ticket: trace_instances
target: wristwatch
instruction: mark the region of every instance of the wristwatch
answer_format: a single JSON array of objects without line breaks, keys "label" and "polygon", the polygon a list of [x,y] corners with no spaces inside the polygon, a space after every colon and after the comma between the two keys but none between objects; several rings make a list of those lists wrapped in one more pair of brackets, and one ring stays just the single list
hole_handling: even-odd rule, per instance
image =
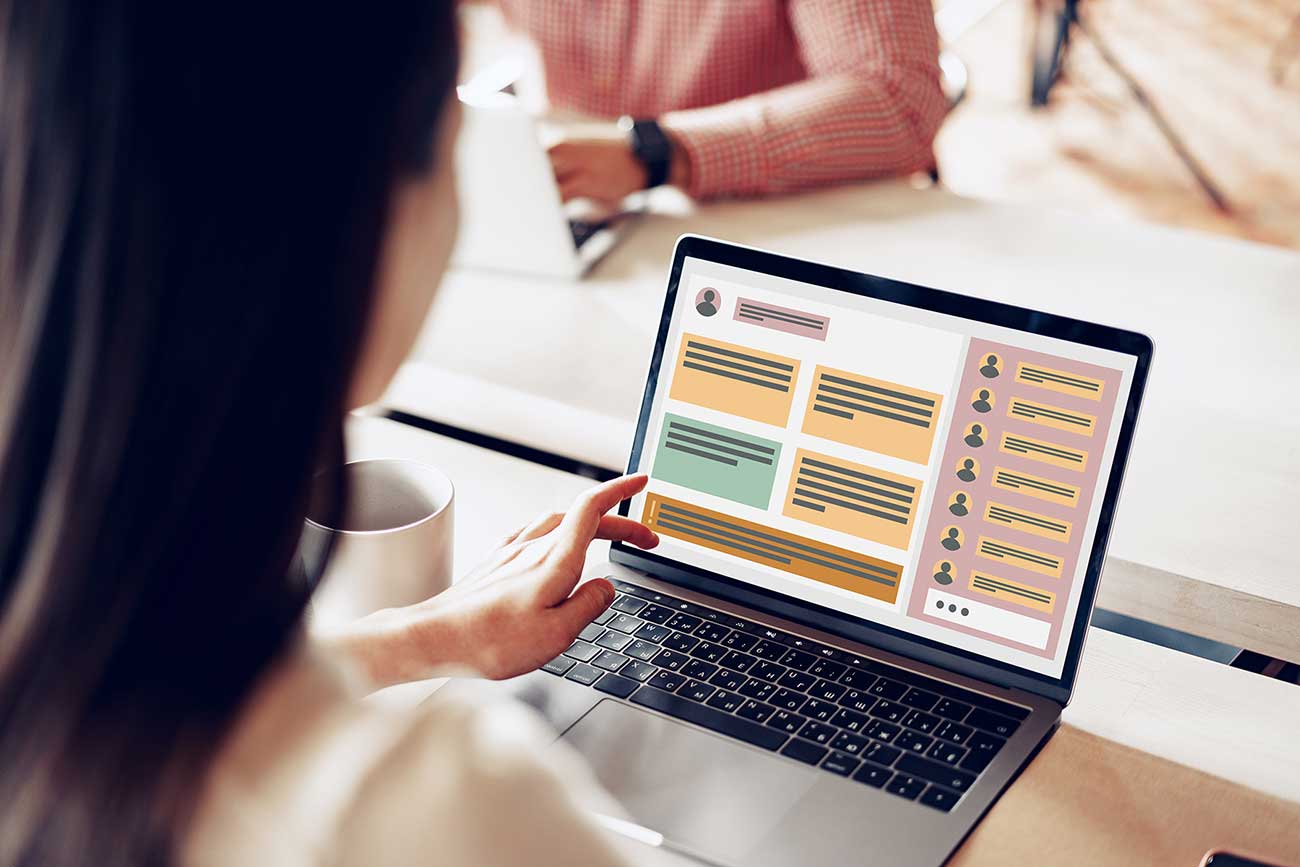
[{"label": "wristwatch", "polygon": [[618,122],[619,128],[628,134],[631,151],[645,167],[647,174],[647,188],[657,187],[667,182],[672,160],[672,142],[656,120],[635,120],[629,116],[622,116]]}]

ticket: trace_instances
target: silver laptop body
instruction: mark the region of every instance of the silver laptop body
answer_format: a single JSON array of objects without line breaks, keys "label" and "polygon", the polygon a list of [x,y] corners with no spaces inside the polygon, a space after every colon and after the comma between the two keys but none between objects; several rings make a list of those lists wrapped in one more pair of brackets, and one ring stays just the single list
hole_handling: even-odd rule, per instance
[{"label": "silver laptop body", "polygon": [[[548,717],[640,827],[703,863],[734,865],[938,865],[947,859],[1056,728],[1073,686],[1152,348],[1140,335],[688,236],[678,242],[630,468],[651,473],[650,487],[620,511],[655,525],[664,543],[650,554],[615,544],[609,561],[591,572],[615,578],[621,598],[567,655],[509,685]],[[907,693],[865,709],[849,756],[795,733],[776,748],[719,732],[733,724],[714,714],[699,724],[676,679],[661,674],[677,656],[637,657],[639,634],[681,647],[680,657],[721,661],[714,651],[691,655],[726,630],[756,660],[795,660],[775,683],[800,683],[804,657],[790,656],[761,637],[771,634],[826,661],[807,669],[833,675],[817,688],[835,704],[849,699],[836,688],[856,664],[881,681],[906,683]],[[833,552],[888,551],[870,538],[889,538],[901,569],[894,602],[857,600],[787,571],[821,575]],[[862,467],[929,467],[902,539],[894,522],[853,510],[847,473]],[[968,787],[955,793],[933,771],[987,730],[954,722],[974,697],[1017,710],[1014,731]],[[956,335],[952,387],[916,387],[926,364],[943,373],[932,354],[915,364],[916,378],[890,388],[869,359],[902,358],[879,368],[908,372],[907,354],[926,351],[928,337],[913,326]],[[855,441],[899,455],[927,439],[921,424],[888,427],[928,398],[930,448],[911,464],[847,444]],[[979,474],[959,504],[945,476],[966,466],[948,452],[979,455]],[[809,454],[826,452],[836,483],[806,488]],[[913,318],[887,356],[891,316]],[[956,552],[942,545],[950,520],[964,541]],[[865,773],[869,754],[893,759],[886,771]],[[775,719],[753,708],[747,722],[768,729]],[[902,757],[883,751],[867,730],[889,738]],[[916,787],[897,766],[926,769]],[[1073,431],[1068,417],[1086,417],[1090,433]],[[898,706],[932,738],[900,723]],[[714,711],[738,716],[714,690]],[[970,438],[968,416],[983,419],[979,437]],[[721,666],[714,677],[744,698]],[[838,336],[841,362],[823,364]],[[693,613],[663,622],[661,607]],[[1070,465],[1070,455],[1086,452],[1086,470]],[[777,694],[749,685],[771,708]],[[1068,489],[1068,496],[1018,484]],[[824,701],[804,719],[824,718]],[[966,393],[973,375],[987,387]],[[697,698],[715,684],[697,681]],[[773,467],[760,458],[780,449]],[[903,477],[880,470],[876,481]]]}]

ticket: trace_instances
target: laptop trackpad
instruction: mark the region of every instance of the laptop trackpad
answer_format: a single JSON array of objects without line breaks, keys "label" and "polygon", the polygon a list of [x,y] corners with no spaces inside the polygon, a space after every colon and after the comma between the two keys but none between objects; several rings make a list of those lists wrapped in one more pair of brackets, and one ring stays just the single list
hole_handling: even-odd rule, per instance
[{"label": "laptop trackpad", "polygon": [[669,840],[692,848],[725,862],[737,863],[780,822],[784,814],[816,783],[818,773],[720,736],[610,700],[601,701],[562,736],[586,758],[602,784],[621,802],[635,821],[662,834]]}]

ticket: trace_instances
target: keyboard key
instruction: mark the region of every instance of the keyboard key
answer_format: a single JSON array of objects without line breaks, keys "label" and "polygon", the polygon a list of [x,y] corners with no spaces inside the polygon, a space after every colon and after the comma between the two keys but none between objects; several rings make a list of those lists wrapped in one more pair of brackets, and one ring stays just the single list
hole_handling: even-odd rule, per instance
[{"label": "keyboard key", "polygon": [[970,705],[948,698],[941,698],[932,711],[939,716],[947,719],[958,722],[962,721],[971,709]]},{"label": "keyboard key", "polygon": [[915,688],[911,688],[903,697],[900,701],[904,704],[922,711],[931,711],[940,699],[937,695]]},{"label": "keyboard key", "polygon": [[938,737],[960,745],[965,744],[972,734],[973,729],[961,724],[947,721],[940,724],[935,730],[934,734]]},{"label": "keyboard key", "polygon": [[802,692],[807,691],[810,686],[815,682],[815,678],[811,675],[795,669],[788,669],[782,677],[778,681],[782,686]]},{"label": "keyboard key", "polygon": [[579,633],[578,638],[584,641],[593,642],[605,631],[603,627],[597,624],[593,623],[588,625]]},{"label": "keyboard key", "polygon": [[718,663],[729,651],[720,645],[709,642],[702,642],[691,651],[691,655],[711,663]]},{"label": "keyboard key", "polygon": [[786,671],[784,667],[776,663],[765,661],[760,661],[753,666],[750,671],[750,675],[769,682],[777,682]]},{"label": "keyboard key", "polygon": [[617,612],[633,615],[637,614],[649,604],[645,601],[632,596],[623,595],[616,599],[611,608]]},{"label": "keyboard key", "polygon": [[849,689],[839,701],[842,706],[859,713],[866,713],[880,700],[875,697],[857,690]]},{"label": "keyboard key", "polygon": [[794,738],[781,750],[781,754],[811,765],[816,765],[829,751],[823,747],[817,746]]},{"label": "keyboard key", "polygon": [[592,661],[592,664],[607,671],[616,671],[629,661],[629,658],[619,653],[609,650],[605,650]]},{"label": "keyboard key", "polygon": [[767,627],[759,625],[754,634],[761,638],[781,644],[787,644],[792,637],[787,633]]},{"label": "keyboard key", "polygon": [[926,781],[898,772],[884,787],[887,792],[909,800],[914,800],[922,792],[926,785]]},{"label": "keyboard key", "polygon": [[861,737],[847,733],[842,732],[834,738],[830,745],[832,749],[857,756],[862,754],[871,742]]},{"label": "keyboard key", "polygon": [[639,613],[640,618],[653,624],[657,624],[661,625],[665,623],[674,616],[674,612],[670,609],[655,605],[650,605]]},{"label": "keyboard key", "polygon": [[717,623],[706,620],[692,633],[708,642],[718,642],[725,638],[729,631],[727,628]]},{"label": "keyboard key", "polygon": [[895,702],[884,700],[880,700],[872,708],[869,712],[871,716],[889,722],[899,722],[910,713],[909,709]]},{"label": "keyboard key", "polygon": [[839,678],[839,682],[852,689],[861,690],[866,690],[879,679],[874,675],[859,669],[850,668]]},{"label": "keyboard key", "polygon": [[861,768],[853,775],[853,779],[858,782],[863,783],[874,788],[880,788],[894,775],[892,771],[869,762],[863,762]]},{"label": "keyboard key", "polygon": [[770,701],[775,705],[786,710],[795,711],[799,709],[809,699],[806,695],[784,688],[778,688],[773,694]]},{"label": "keyboard key", "polygon": [[595,682],[606,673],[601,670],[585,663],[578,663],[566,675],[566,679],[572,680],[589,686]]},{"label": "keyboard key", "polygon": [[734,650],[744,652],[749,650],[756,644],[758,639],[753,636],[737,631],[733,631],[723,639],[721,643],[725,646]]},{"label": "keyboard key", "polygon": [[909,774],[958,792],[963,792],[969,789],[976,779],[974,775],[949,767],[941,763],[909,753],[899,758],[895,766],[896,770]]},{"label": "keyboard key", "polygon": [[635,692],[631,698],[633,702],[753,745],[772,750],[781,746],[786,739],[786,735],[764,726],[689,700],[657,690],[643,687]]},{"label": "keyboard key", "polygon": [[685,632],[689,632],[699,627],[702,622],[700,618],[687,614],[678,612],[669,619],[665,625],[672,629]]},{"label": "keyboard key", "polygon": [[872,694],[891,701],[895,701],[901,698],[906,692],[908,688],[906,684],[882,678],[881,677],[868,691]]},{"label": "keyboard key", "polygon": [[850,732],[856,733],[862,731],[868,720],[867,716],[845,709],[840,709],[830,721],[831,724]]},{"label": "keyboard key", "polygon": [[975,708],[964,720],[965,724],[1004,738],[1009,738],[1018,729],[1019,723],[1012,719],[993,713],[982,708]]},{"label": "keyboard key", "polygon": [[674,691],[681,687],[688,679],[681,674],[669,671],[659,671],[649,680],[649,685],[667,691]]},{"label": "keyboard key", "polygon": [[563,675],[577,663],[574,660],[561,656],[551,660],[542,666],[542,670],[558,675]]},{"label": "keyboard key", "polygon": [[603,625],[619,613],[611,608],[602,612],[594,618],[593,623],[597,625]]},{"label": "keyboard key", "polygon": [[709,682],[723,689],[730,691],[738,691],[740,688],[748,679],[744,674],[726,669],[721,669],[709,679]]},{"label": "keyboard key", "polygon": [[700,702],[705,702],[717,691],[716,687],[696,680],[688,680],[675,692],[691,701]]},{"label": "keyboard key", "polygon": [[594,685],[597,690],[622,698],[626,698],[641,685],[638,681],[615,674],[607,673]]},{"label": "keyboard key", "polygon": [[[658,643],[669,636],[673,632],[669,628],[651,623],[644,623],[634,633],[637,637],[651,642]],[[611,626],[615,623],[611,620]]]},{"label": "keyboard key", "polygon": [[844,664],[828,660],[824,658],[819,658],[808,671],[818,677],[831,681],[835,681],[846,672],[847,668]]},{"label": "keyboard key", "polygon": [[868,736],[885,743],[892,743],[902,730],[899,726],[879,719],[871,720],[864,733]]},{"label": "keyboard key", "polygon": [[800,737],[810,740],[822,745],[826,745],[830,743],[838,733],[833,727],[811,720],[810,719],[798,733]]},{"label": "keyboard key", "polygon": [[663,640],[662,646],[678,652],[687,653],[700,643],[700,639],[679,632],[675,632],[667,638]]},{"label": "keyboard key", "polygon": [[595,640],[595,643],[601,647],[611,650],[620,651],[626,646],[634,640],[630,635],[620,632],[612,630],[607,630]]},{"label": "keyboard key", "polygon": [[642,621],[635,617],[625,614],[619,614],[606,623],[607,627],[613,629],[627,633],[632,633],[644,625]]},{"label": "keyboard key", "polygon": [[662,668],[672,671],[680,671],[690,659],[686,655],[672,650],[661,650],[651,661]]},{"label": "keyboard key", "polygon": [[821,657],[836,662],[842,662],[848,659],[849,655],[844,652],[837,649],[826,646],[819,646],[816,652]]},{"label": "keyboard key", "polygon": [[590,644],[580,641],[575,641],[564,653],[564,655],[585,662],[590,660],[598,655],[602,652],[601,648],[596,647]]},{"label": "keyboard key", "polygon": [[967,749],[944,741],[937,741],[926,754],[929,757],[950,766],[957,766],[967,753]]},{"label": "keyboard key", "polygon": [[680,669],[681,673],[692,679],[701,680],[707,680],[718,670],[718,666],[700,659],[691,659]]},{"label": "keyboard key", "polygon": [[972,734],[966,742],[969,753],[959,766],[964,770],[977,774],[983,771],[1005,744],[1005,740],[994,735],[978,731]]},{"label": "keyboard key", "polygon": [[[845,687],[823,679],[816,682],[809,690],[809,694],[816,698],[822,699],[826,701],[836,701],[847,691]],[[809,674],[814,673],[810,671]]]},{"label": "keyboard key", "polygon": [[841,776],[848,776],[860,765],[860,761],[852,756],[842,752],[833,751],[822,761],[821,768]]},{"label": "keyboard key", "polygon": [[750,698],[756,699],[760,701],[768,701],[775,693],[778,689],[774,685],[754,678],[749,678],[739,689],[740,693]]},{"label": "keyboard key", "polygon": [[724,690],[718,690],[706,703],[710,706],[726,712],[734,712],[743,703],[744,698],[736,693]]},{"label": "keyboard key", "polygon": [[762,659],[772,661],[777,661],[787,652],[787,648],[774,642],[767,640],[760,640],[751,648],[749,652]]},{"label": "keyboard key", "polygon": [[930,785],[920,797],[919,802],[944,812],[949,812],[959,799],[959,795],[935,785]]},{"label": "keyboard key", "polygon": [[938,725],[942,722],[939,717],[920,711],[914,710],[903,719],[902,724],[907,727],[925,734],[933,732]]},{"label": "keyboard key", "polygon": [[863,752],[863,758],[867,759],[878,765],[887,767],[893,764],[903,753],[899,750],[876,741],[871,741]]},{"label": "keyboard key", "polygon": [[653,666],[640,660],[632,659],[618,672],[624,676],[629,677],[641,682],[648,680],[658,670]]},{"label": "keyboard key", "polygon": [[840,710],[838,706],[826,701],[815,699],[809,699],[800,709],[800,713],[819,722],[829,722]]},{"label": "keyboard key", "polygon": [[720,662],[722,666],[741,672],[747,672],[757,662],[756,658],[748,654],[737,651],[730,651]]},{"label": "keyboard key", "polygon": [[622,649],[622,652],[639,660],[648,661],[660,652],[660,648],[656,645],[641,639],[634,639]]},{"label": "keyboard key", "polygon": [[766,721],[775,712],[773,707],[764,703],[751,699],[747,699],[736,711],[736,715],[761,723]]},{"label": "keyboard key", "polygon": [[895,745],[903,750],[920,754],[924,754],[935,741],[933,737],[906,730],[898,735],[895,740]]},{"label": "keyboard key", "polygon": [[792,649],[787,652],[780,661],[785,665],[791,668],[801,671],[806,671],[817,659],[810,654],[802,651]]},{"label": "keyboard key", "polygon": [[777,710],[765,723],[769,726],[790,734],[796,734],[808,720],[796,714],[781,710]]}]

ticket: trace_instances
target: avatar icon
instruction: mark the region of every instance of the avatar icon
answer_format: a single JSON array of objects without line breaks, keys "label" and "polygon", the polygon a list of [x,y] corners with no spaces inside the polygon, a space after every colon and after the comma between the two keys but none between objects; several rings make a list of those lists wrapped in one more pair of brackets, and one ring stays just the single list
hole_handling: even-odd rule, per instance
[{"label": "avatar icon", "polygon": [[1000,374],[1000,361],[997,355],[991,354],[987,356],[985,364],[981,366],[979,372],[986,378],[992,379],[997,378]]},{"label": "avatar icon", "polygon": [[969,514],[968,497],[966,493],[962,492],[958,492],[953,501],[949,506],[949,510],[954,516],[963,517]]},{"label": "avatar icon", "polygon": [[941,585],[948,585],[952,583],[953,579],[951,572],[952,568],[952,564],[947,561],[943,561],[938,564],[937,569],[932,577],[935,582]]},{"label": "avatar icon", "polygon": [[974,410],[981,413],[986,413],[991,411],[993,406],[992,402],[993,398],[991,390],[981,388],[971,405]]},{"label": "avatar icon", "polygon": [[965,436],[964,441],[967,445],[973,448],[981,447],[985,442],[982,436],[983,432],[982,426],[978,424],[973,424],[970,428],[967,436]]},{"label": "avatar icon", "polygon": [[710,317],[714,315],[718,312],[718,296],[716,290],[709,288],[705,288],[697,298],[696,309],[699,314],[705,317]]},{"label": "avatar icon", "polygon": [[941,545],[946,549],[950,551],[958,551],[961,547],[961,542],[959,537],[960,531],[955,527],[949,527],[946,531],[946,535],[941,541]]},{"label": "avatar icon", "polygon": [[976,480],[977,476],[976,465],[973,459],[967,458],[962,461],[961,467],[957,470],[956,474],[959,479],[965,482],[972,482]]}]

